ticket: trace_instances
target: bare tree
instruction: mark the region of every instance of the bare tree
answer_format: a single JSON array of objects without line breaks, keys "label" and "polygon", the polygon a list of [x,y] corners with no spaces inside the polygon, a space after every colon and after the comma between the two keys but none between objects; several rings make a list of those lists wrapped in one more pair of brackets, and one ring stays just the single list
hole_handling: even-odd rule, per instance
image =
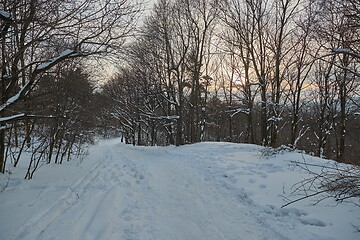
[{"label": "bare tree", "polygon": [[186,67],[188,68],[191,80],[191,85],[189,105],[189,142],[198,142],[201,138],[201,124],[203,121],[201,112],[203,111],[204,105],[202,102],[201,93],[202,89],[201,80],[205,68],[204,67],[208,48],[212,39],[212,34],[216,21],[215,23],[218,13],[218,1],[202,0],[190,1],[188,0],[178,1],[178,8],[182,9],[185,5],[185,9],[181,11],[183,16],[186,20],[186,27],[191,35],[190,36],[189,54],[186,58]]},{"label": "bare tree", "polygon": [[273,33],[271,37],[273,43],[271,43],[274,59],[274,68],[273,79],[270,84],[272,93],[270,117],[269,116],[270,124],[270,142],[271,146],[276,147],[278,141],[279,123],[282,117],[283,108],[281,102],[284,84],[284,70],[288,64],[285,61],[290,52],[293,47],[289,40],[292,36],[292,29],[291,25],[293,24],[294,16],[297,13],[300,0],[275,0],[274,3],[275,16],[274,23],[270,27]]},{"label": "bare tree", "polygon": [[[154,8],[154,15],[150,16],[148,23],[148,31],[152,31],[152,34],[147,34],[152,37],[148,39],[154,43],[155,43],[161,54],[161,59],[163,63],[160,70],[158,76],[160,78],[164,88],[162,97],[167,101],[167,106],[166,111],[169,116],[176,116],[175,141],[176,145],[184,144],[184,124],[185,98],[185,88],[187,84],[187,77],[185,61],[186,61],[186,57],[189,53],[190,43],[190,29],[186,28],[187,22],[183,15],[183,8],[171,1],[160,1]],[[171,135],[173,131],[170,125],[167,129]],[[170,113],[175,110],[174,114]]]},{"label": "bare tree", "polygon": [[[274,9],[271,1],[242,1],[228,0],[222,8],[224,23],[234,32],[233,39],[234,45],[238,47],[242,53],[244,68],[249,68],[255,73],[256,83],[259,87],[260,91],[260,113],[261,145],[267,145],[271,142],[270,133],[270,127],[276,122],[277,118],[273,117],[269,117],[269,110],[272,105],[269,96],[276,96],[276,94],[269,94],[270,83],[273,83],[274,90],[280,89],[275,85],[276,81],[271,81],[274,68],[273,57],[276,59],[274,53],[278,53],[279,60],[280,59],[282,44],[274,44],[283,40],[285,32],[278,36],[273,35],[279,31],[272,31],[272,27],[277,27],[281,29],[281,25],[271,25],[272,21],[270,12]],[[274,24],[278,22],[278,11],[276,11],[275,20]],[[288,19],[284,18],[283,22]]]},{"label": "bare tree", "polygon": [[1,91],[1,97],[0,112],[1,116],[0,143],[0,171],[5,172],[5,137],[8,123],[31,117],[24,111],[17,112],[16,103],[27,97],[37,84],[42,74],[66,59],[108,54],[119,50],[132,29],[138,8],[137,4],[131,3],[127,0],[115,1],[111,0],[99,1],[88,0],[68,1],[38,1],[34,0],[18,1],[9,0],[2,3],[1,20],[2,28]]},{"label": "bare tree", "polygon": [[349,104],[348,103],[349,97],[356,87],[355,81],[358,77],[357,70],[359,62],[353,51],[357,46],[357,40],[360,33],[358,24],[354,24],[354,19],[352,14],[353,6],[351,1],[340,2],[338,1],[318,1],[318,17],[321,17],[322,25],[317,27],[317,39],[325,56],[320,60],[327,62],[330,66],[328,75],[333,82],[336,93],[334,112],[334,135],[336,139],[336,158],[340,161],[345,161],[346,120],[347,122]]},{"label": "bare tree", "polygon": [[304,122],[302,114],[303,109],[306,105],[306,101],[303,100],[307,96],[303,96],[303,92],[306,86],[310,84],[310,77],[314,69],[313,67],[315,63],[314,58],[318,58],[319,47],[313,43],[314,39],[316,20],[316,12],[314,8],[314,3],[310,1],[311,2],[305,4],[303,11],[298,14],[293,36],[291,40],[293,48],[290,52],[293,57],[290,58],[291,62],[285,70],[289,73],[286,77],[289,87],[289,91],[288,95],[291,105],[291,130],[290,143],[293,148],[296,148],[299,141],[306,133],[309,129],[308,123],[304,123],[301,127],[301,122]]}]

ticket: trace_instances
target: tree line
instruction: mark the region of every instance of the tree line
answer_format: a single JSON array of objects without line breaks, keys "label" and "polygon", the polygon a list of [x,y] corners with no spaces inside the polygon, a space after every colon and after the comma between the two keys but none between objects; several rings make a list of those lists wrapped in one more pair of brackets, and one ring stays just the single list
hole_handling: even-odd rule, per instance
[{"label": "tree line", "polygon": [[66,0],[62,1],[52,0],[5,0],[0,3],[1,50],[0,67],[1,72],[0,99],[0,172],[4,174],[7,165],[16,167],[20,161],[27,161],[28,167],[25,178],[30,179],[38,168],[45,163],[61,163],[69,160],[71,156],[80,154],[83,150],[83,146],[93,140],[96,117],[96,110],[94,96],[95,85],[92,81],[95,70],[89,71],[100,66],[99,61],[110,60],[118,56],[126,40],[133,30],[136,18],[140,10],[140,4],[127,0]]},{"label": "tree line", "polygon": [[356,0],[223,0],[159,0],[146,18],[138,34],[126,50],[126,58],[119,64],[117,74],[103,85],[100,93],[103,105],[100,121],[121,133],[127,143],[142,145],[179,145],[204,141],[225,141],[251,143],[274,147],[284,145],[305,150],[317,156],[331,158],[344,162],[359,164],[359,115],[360,5]]},{"label": "tree line", "polygon": [[[70,160],[72,156],[82,154],[85,145],[94,142],[94,136],[122,136],[126,143],[138,145],[179,145],[207,141],[225,141],[257,144],[274,147],[284,145],[305,150],[315,155],[358,164],[360,152],[358,136],[360,132],[359,70],[360,48],[359,44],[360,8],[358,1],[346,0],[158,0],[148,15],[142,18],[142,25],[135,30],[136,21],[141,15],[142,4],[127,0],[79,0],[73,1],[5,0],[0,3],[1,50],[0,119],[0,172],[4,173],[7,166],[16,166],[22,161],[27,161],[28,168],[25,177],[29,180],[42,164],[59,163]],[[100,86],[94,79],[109,63],[118,65],[116,74]]]}]

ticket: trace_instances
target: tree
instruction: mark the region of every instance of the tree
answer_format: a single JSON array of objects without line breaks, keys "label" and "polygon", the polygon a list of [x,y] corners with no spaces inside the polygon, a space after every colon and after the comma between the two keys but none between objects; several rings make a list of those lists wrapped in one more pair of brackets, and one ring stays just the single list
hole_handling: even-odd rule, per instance
[{"label": "tree", "polygon": [[286,61],[292,47],[291,44],[292,31],[290,27],[293,24],[294,16],[297,12],[300,2],[291,0],[259,1],[242,1],[230,0],[225,2],[223,8],[223,21],[232,32],[230,39],[237,48],[241,56],[246,78],[245,79],[249,78],[249,70],[255,73],[260,91],[260,109],[261,141],[263,145],[269,145],[276,146],[278,141],[277,135],[280,130],[279,123],[282,119],[283,105],[282,100],[287,99],[282,97],[285,85],[284,82],[285,68],[290,63]]},{"label": "tree", "polygon": [[66,1],[38,1],[34,0],[18,1],[9,0],[2,3],[1,19],[2,23],[1,93],[0,113],[1,117],[0,142],[0,172],[5,172],[5,136],[8,128],[7,124],[34,117],[23,111],[16,113],[16,103],[26,98],[37,85],[43,74],[65,59],[104,55],[118,52],[133,27],[134,19],[139,7],[127,0],[115,1],[111,0],[99,1],[88,0]]},{"label": "tree", "polygon": [[201,94],[202,87],[201,84],[201,79],[203,74],[207,51],[210,45],[211,40],[218,13],[218,1],[202,0],[191,1],[187,0],[179,1],[178,9],[182,9],[185,5],[185,9],[181,12],[185,20],[185,26],[190,35],[189,53],[185,63],[189,74],[191,87],[190,91],[189,108],[189,137],[188,141],[192,143],[200,141],[201,137],[201,125],[203,121],[201,113],[205,103],[202,103]]},{"label": "tree", "polygon": [[258,85],[260,90],[260,112],[261,116],[260,120],[261,136],[261,145],[268,145],[269,141],[268,134],[268,108],[267,91],[268,85],[267,80],[269,73],[267,58],[270,54],[268,46],[267,48],[268,36],[266,31],[269,19],[267,19],[269,9],[268,8],[268,1],[242,1],[228,0],[222,5],[223,21],[232,33],[227,36],[231,37],[226,40],[231,41],[232,45],[237,47],[240,54],[245,71],[252,70],[255,74],[256,82],[253,82]]},{"label": "tree", "polygon": [[293,47],[288,39],[290,39],[293,31],[289,27],[293,22],[293,18],[295,14],[298,10],[298,7],[301,1],[299,0],[274,0],[276,16],[274,20],[274,29],[271,30],[275,34],[270,38],[273,39],[272,47],[274,58],[274,68],[273,79],[271,82],[272,93],[270,117],[269,119],[270,123],[270,143],[272,147],[276,147],[278,140],[279,125],[279,121],[282,117],[281,96],[283,92],[284,73],[288,63],[285,62],[287,55],[289,55],[291,48]]},{"label": "tree", "polygon": [[349,97],[356,88],[355,82],[358,76],[357,71],[359,61],[353,51],[357,48],[357,42],[360,32],[359,24],[354,23],[354,18],[352,12],[354,10],[352,1],[338,2],[340,1],[317,1],[319,12],[318,17],[321,18],[321,26],[317,26],[318,33],[317,38],[321,48],[325,56],[321,60],[330,64],[327,76],[332,78],[328,80],[333,82],[333,87],[336,95],[334,98],[334,113],[333,122],[334,134],[336,141],[336,159],[339,161],[345,161],[346,131],[346,124],[348,116],[349,101]]},{"label": "tree", "polygon": [[[94,109],[93,92],[94,89],[90,81],[89,75],[85,73],[84,69],[74,63],[68,65],[61,63],[55,67],[58,71],[55,73],[48,73],[43,75],[41,80],[30,96],[26,100],[31,101],[32,105],[28,107],[28,111],[37,116],[43,116],[42,118],[38,117],[31,120],[32,126],[30,145],[26,147],[23,151],[30,151],[31,161],[30,160],[26,178],[31,179],[38,167],[39,163],[49,163],[53,162],[59,164],[70,160],[71,156],[76,155],[81,152],[84,144],[92,142],[92,130],[94,127],[94,113],[97,111]],[[14,154],[17,160],[21,158],[21,152],[15,150]],[[24,146],[26,139],[24,139],[22,146]],[[14,166],[16,165],[18,161],[14,161]]]},{"label": "tree", "polygon": [[316,152],[319,156],[332,157],[332,151],[336,152],[338,160],[343,159],[346,154],[346,133],[348,120],[356,121],[355,117],[350,115],[358,104],[358,30],[359,23],[357,2],[352,0],[315,1],[283,0],[229,0],[225,1],[205,0],[190,1],[186,0],[174,1],[159,0],[146,20],[140,34],[129,47],[125,64],[120,67],[118,79],[105,88],[112,90],[111,84],[123,86],[112,98],[118,110],[109,110],[129,133],[134,144],[159,144],[158,139],[167,139],[161,143],[178,145],[207,140],[222,140],[255,143],[274,147],[284,144]]},{"label": "tree", "polygon": [[293,42],[293,47],[290,52],[293,57],[291,59],[291,64],[287,66],[286,70],[288,74],[286,78],[288,83],[289,91],[288,95],[291,106],[290,112],[291,114],[291,128],[290,145],[294,148],[296,148],[299,141],[305,135],[309,128],[307,123],[301,126],[301,122],[304,122],[302,114],[303,109],[306,105],[303,94],[304,89],[309,83],[309,79],[314,69],[313,67],[315,63],[313,59],[319,57],[319,47],[313,44],[314,40],[316,20],[316,12],[314,9],[314,3],[310,1],[305,6],[304,10],[297,16],[296,25],[294,29]]}]

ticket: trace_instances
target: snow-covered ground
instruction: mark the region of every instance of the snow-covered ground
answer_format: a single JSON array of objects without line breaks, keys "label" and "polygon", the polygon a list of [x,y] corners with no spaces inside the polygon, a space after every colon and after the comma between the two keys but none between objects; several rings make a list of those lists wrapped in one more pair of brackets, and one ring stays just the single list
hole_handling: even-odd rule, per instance
[{"label": "snow-covered ground", "polygon": [[[0,195],[0,239],[17,239],[35,240],[42,239],[101,240],[112,239],[118,240],[143,239],[166,240],[235,239],[360,239],[360,235],[356,227],[360,226],[360,208],[350,203],[337,204],[329,198],[313,207],[313,200],[308,199],[283,208],[286,197],[291,197],[291,186],[305,175],[292,167],[290,161],[303,159],[302,153],[286,152],[269,157],[263,157],[261,146],[225,143],[202,143],[178,147],[135,147],[122,144],[119,139],[102,141],[90,148],[88,156],[81,161],[74,161],[61,165],[44,165],[31,181],[22,180],[24,169],[14,169],[7,188]],[[303,156],[310,162],[319,162],[324,161],[308,156]],[[6,183],[6,174],[0,177],[0,187]]]}]

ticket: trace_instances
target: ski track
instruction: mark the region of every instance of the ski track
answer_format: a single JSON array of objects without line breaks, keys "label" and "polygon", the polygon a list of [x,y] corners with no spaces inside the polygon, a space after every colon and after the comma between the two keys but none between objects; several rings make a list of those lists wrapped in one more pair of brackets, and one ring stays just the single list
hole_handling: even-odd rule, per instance
[{"label": "ski track", "polygon": [[[137,233],[143,229],[130,221],[141,218],[137,216],[139,197],[139,184],[145,178],[137,170],[133,163],[126,158],[119,152],[110,148],[105,150],[101,159],[99,159],[86,176],[80,179],[65,191],[61,198],[46,209],[39,209],[38,213],[26,221],[26,223],[15,232],[10,239],[63,239],[67,237],[69,239],[139,239]],[[118,208],[122,201],[127,203],[132,202],[123,209]],[[51,236],[52,232],[59,232],[59,230],[64,233],[60,236]],[[117,231],[120,225],[124,228],[122,233]],[[114,156],[121,161],[112,160]]]},{"label": "ski track", "polygon": [[102,169],[106,167],[103,162],[99,161],[89,172],[86,176],[78,180],[73,186],[68,188],[61,198],[53,204],[50,208],[43,210],[39,213],[28,220],[26,224],[19,228],[11,238],[12,239],[40,239],[41,236],[45,229],[64,213],[70,209],[73,205],[77,204],[81,194],[82,196],[89,186],[100,174]]},{"label": "ski track", "polygon": [[[263,166],[247,165],[240,169],[224,159],[221,163],[215,156],[208,153],[189,152],[187,148],[134,148],[120,144],[110,144],[105,148],[98,148],[103,152],[97,152],[98,159],[85,176],[77,181],[65,191],[63,195],[49,207],[42,208],[12,235],[12,240],[29,239],[82,239],[86,240],[107,239],[135,240],[140,239],[180,239],[212,239],[216,240],[247,239],[290,239],[281,230],[285,224],[289,228],[295,228],[297,223],[293,223],[286,212],[281,216],[276,215],[277,211],[273,207],[259,209],[251,198],[251,194],[234,186],[237,180],[235,176],[241,174],[241,170],[248,173],[248,184],[257,184],[255,177],[267,178],[267,171],[283,171],[273,166]],[[310,240],[313,235],[302,235],[294,235],[293,240],[300,236],[307,236]],[[232,150],[229,146],[228,157],[232,157]],[[263,216],[264,212],[270,216],[267,220]],[[294,212],[300,217],[307,214]],[[266,188],[265,184],[259,184],[259,188]],[[192,160],[185,158],[192,155]],[[240,152],[238,147],[235,152]],[[315,218],[313,222],[317,223]]]}]

